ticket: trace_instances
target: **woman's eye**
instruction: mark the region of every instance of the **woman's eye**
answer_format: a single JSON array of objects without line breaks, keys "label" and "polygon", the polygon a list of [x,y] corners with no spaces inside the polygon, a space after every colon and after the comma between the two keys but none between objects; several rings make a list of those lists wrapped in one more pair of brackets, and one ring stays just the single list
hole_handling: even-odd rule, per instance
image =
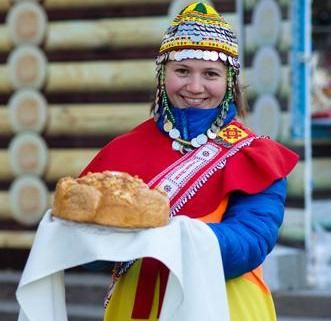
[{"label": "woman's eye", "polygon": [[184,68],[179,68],[175,70],[176,73],[180,75],[187,75],[188,74],[188,70]]},{"label": "woman's eye", "polygon": [[211,71],[207,71],[206,74],[207,77],[210,78],[216,78],[220,76],[217,72]]}]

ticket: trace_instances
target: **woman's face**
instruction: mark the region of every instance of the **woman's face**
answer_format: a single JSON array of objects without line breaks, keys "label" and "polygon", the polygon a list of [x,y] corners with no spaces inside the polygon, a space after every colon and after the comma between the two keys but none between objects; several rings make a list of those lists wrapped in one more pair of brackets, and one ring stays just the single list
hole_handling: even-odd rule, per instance
[{"label": "woman's face", "polygon": [[226,92],[227,84],[227,68],[223,63],[219,62],[191,59],[180,61],[169,61],[165,67],[165,88],[171,103],[178,108],[197,107],[207,109],[217,107],[222,101]]}]

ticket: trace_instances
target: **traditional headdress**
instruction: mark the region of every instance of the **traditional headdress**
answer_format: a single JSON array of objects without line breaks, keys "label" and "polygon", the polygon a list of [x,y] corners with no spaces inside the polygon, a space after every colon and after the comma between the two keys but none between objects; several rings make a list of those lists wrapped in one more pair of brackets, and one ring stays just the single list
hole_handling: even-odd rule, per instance
[{"label": "traditional headdress", "polygon": [[238,56],[238,42],[236,37],[229,24],[224,19],[222,15],[218,13],[215,9],[206,3],[196,2],[184,8],[175,18],[163,37],[159,53],[156,62],[158,65],[170,60],[180,61],[184,59],[192,59],[192,58],[216,61],[220,60],[230,65],[238,72],[240,67]]},{"label": "traditional headdress", "polygon": [[[154,116],[157,122],[161,115],[164,123],[163,128],[174,141],[173,148],[180,150],[184,149],[189,150],[205,143],[209,138],[214,139],[223,124],[229,108],[229,103],[233,101],[233,84],[236,80],[239,73],[240,66],[238,56],[238,44],[237,39],[229,24],[224,19],[213,7],[205,3],[200,2],[196,2],[187,6],[176,16],[164,35],[156,62],[158,75],[158,85],[154,109]],[[164,67],[167,61],[171,60],[180,61],[185,59],[200,59],[212,61],[220,61],[228,65],[227,84],[227,90],[224,98],[219,108],[219,115],[208,130],[206,134],[199,135],[200,137],[188,142],[181,139],[179,131],[175,127],[174,118],[169,107],[169,102],[164,85]]]}]

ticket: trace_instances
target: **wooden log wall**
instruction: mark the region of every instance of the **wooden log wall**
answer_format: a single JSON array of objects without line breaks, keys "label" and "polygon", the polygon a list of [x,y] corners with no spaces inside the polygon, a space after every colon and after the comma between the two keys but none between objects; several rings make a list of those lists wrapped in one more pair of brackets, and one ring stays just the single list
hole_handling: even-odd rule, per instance
[{"label": "wooden log wall", "polygon": [[[18,1],[0,0],[0,248],[29,248],[33,239],[33,232],[46,208],[50,207],[55,183],[62,176],[76,176],[102,146],[117,135],[127,131],[148,117],[154,90],[155,80],[154,61],[162,35],[169,23],[172,10],[181,3],[189,1],[150,0],[68,0]],[[288,15],[284,14],[289,1],[279,0],[280,14],[278,21],[273,18],[274,34],[262,34],[260,38],[253,37],[263,24],[263,7],[260,14],[253,12],[262,0],[245,0],[245,21],[247,25],[243,36],[247,39],[244,57],[245,67],[242,72],[244,84],[250,84],[247,93],[253,110],[246,120],[250,123],[258,122],[256,115],[265,113],[264,105],[272,106],[266,113],[278,121],[276,125],[266,121],[273,137],[288,142],[289,123],[288,100],[290,93],[287,54],[290,43]],[[238,23],[234,0],[217,0],[214,4],[236,28]],[[300,197],[303,173],[302,167],[298,167],[290,182],[289,192],[295,197]],[[268,38],[273,39],[272,48],[263,48]],[[328,176],[322,176],[320,185],[324,190]],[[320,168],[326,165],[316,161],[313,167]],[[267,127],[259,122],[257,127],[263,130]],[[266,87],[268,92],[267,96],[263,93]]]},{"label": "wooden log wall", "polygon": [[[157,53],[162,35],[171,19],[170,12],[175,6],[188,1],[152,0],[78,0],[10,1],[0,0],[0,248],[28,249],[32,243],[34,230],[44,212],[51,204],[56,181],[63,176],[77,176],[101,147],[114,137],[130,129],[148,117],[155,86],[155,70],[154,59]],[[232,22],[235,18],[235,1],[216,1],[215,5],[224,7],[226,18]]]}]

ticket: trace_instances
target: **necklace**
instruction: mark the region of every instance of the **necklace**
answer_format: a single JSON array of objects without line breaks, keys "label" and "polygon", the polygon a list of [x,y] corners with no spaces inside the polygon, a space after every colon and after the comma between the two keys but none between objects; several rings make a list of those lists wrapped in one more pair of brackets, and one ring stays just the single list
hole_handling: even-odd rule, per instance
[{"label": "necklace", "polygon": [[208,142],[208,139],[215,139],[218,133],[223,125],[229,109],[229,104],[233,99],[232,95],[232,91],[227,90],[226,94],[219,108],[219,112],[215,120],[207,131],[198,135],[190,140],[186,140],[181,137],[181,133],[175,126],[175,119],[169,105],[168,98],[164,90],[162,96],[162,102],[164,109],[165,114],[164,117],[163,129],[169,136],[173,140],[172,145],[173,149],[182,153],[188,152],[193,150],[194,148],[198,148]]}]

